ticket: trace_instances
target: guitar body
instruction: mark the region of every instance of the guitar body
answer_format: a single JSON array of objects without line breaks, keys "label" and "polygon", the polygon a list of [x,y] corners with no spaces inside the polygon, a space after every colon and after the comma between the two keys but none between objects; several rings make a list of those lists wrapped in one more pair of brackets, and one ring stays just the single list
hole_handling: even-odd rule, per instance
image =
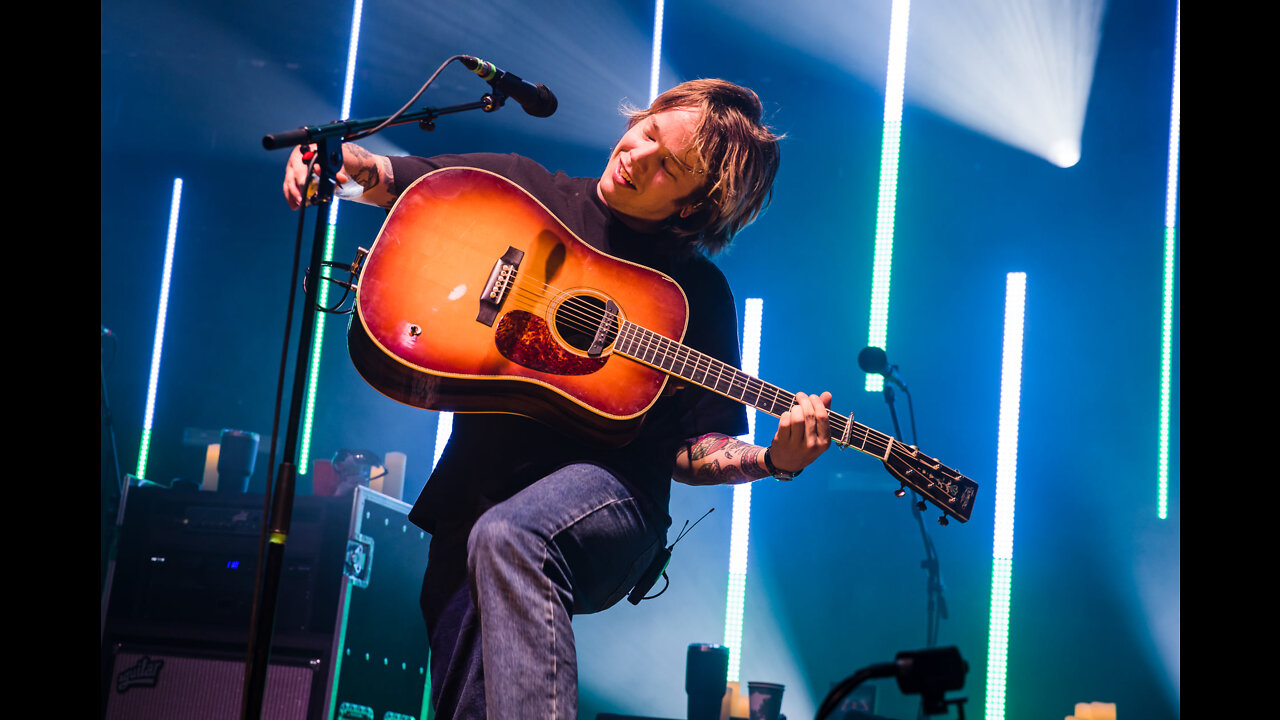
[{"label": "guitar body", "polygon": [[617,446],[634,438],[644,414],[662,394],[668,375],[643,364],[611,356],[613,319],[634,322],[678,343],[684,336],[688,313],[686,297],[674,280],[654,270],[601,253],[577,237],[523,188],[493,173],[473,168],[447,168],[427,174],[406,189],[390,212],[362,267],[348,340],[352,362],[365,381],[387,396],[414,407],[457,412],[497,412],[524,415]]}]

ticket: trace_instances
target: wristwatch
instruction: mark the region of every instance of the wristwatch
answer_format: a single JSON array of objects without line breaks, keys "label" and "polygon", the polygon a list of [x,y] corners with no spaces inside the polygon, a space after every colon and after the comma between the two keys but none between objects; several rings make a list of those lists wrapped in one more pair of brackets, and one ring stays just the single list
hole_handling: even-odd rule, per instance
[{"label": "wristwatch", "polygon": [[771,459],[770,452],[767,447],[764,454],[764,462],[769,473],[776,479],[782,481],[789,481],[800,475],[802,471],[797,471],[793,472],[781,470],[774,465]]}]

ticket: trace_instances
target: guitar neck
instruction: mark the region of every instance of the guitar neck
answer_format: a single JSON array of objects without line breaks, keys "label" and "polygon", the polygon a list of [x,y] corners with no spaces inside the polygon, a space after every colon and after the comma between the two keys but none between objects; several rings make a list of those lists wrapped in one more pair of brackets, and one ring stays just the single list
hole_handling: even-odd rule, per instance
[{"label": "guitar neck", "polygon": [[[795,394],[751,376],[730,365],[627,321],[621,321],[614,345],[614,352],[777,417],[795,405]],[[970,517],[978,485],[972,480],[893,438],[837,413],[828,412],[831,440],[840,446],[852,448],[882,461],[891,475],[945,512],[940,520],[944,525],[948,514],[966,523]]]},{"label": "guitar neck", "polygon": [[[777,417],[795,405],[795,394],[752,376],[731,365],[627,321],[621,321],[614,347],[615,352],[676,377]],[[838,413],[828,412],[832,440],[842,446],[852,448],[886,462],[897,440]]]}]

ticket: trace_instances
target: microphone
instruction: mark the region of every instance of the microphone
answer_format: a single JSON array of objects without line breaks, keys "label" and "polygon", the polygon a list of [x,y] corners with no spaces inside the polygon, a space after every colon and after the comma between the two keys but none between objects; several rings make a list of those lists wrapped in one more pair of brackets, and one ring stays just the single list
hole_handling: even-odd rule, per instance
[{"label": "microphone", "polygon": [[489,62],[470,56],[462,55],[459,59],[462,64],[490,84],[493,88],[518,102],[529,115],[536,117],[549,117],[557,110],[558,102],[554,94],[543,84],[531,84],[513,74],[501,70]]},{"label": "microphone", "polygon": [[858,354],[858,362],[861,369],[866,373],[882,375],[888,381],[904,392],[909,392],[905,380],[899,375],[897,366],[888,366],[885,350],[878,347],[866,347]]}]

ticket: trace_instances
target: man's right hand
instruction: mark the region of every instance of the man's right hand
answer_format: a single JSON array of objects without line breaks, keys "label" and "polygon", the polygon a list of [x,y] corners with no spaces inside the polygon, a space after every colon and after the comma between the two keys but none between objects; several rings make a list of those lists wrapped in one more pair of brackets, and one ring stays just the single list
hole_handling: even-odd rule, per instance
[{"label": "man's right hand", "polygon": [[[387,208],[391,207],[397,197],[390,192],[393,185],[390,161],[387,157],[373,154],[353,143],[343,143],[343,164],[336,174],[337,186],[353,184],[363,189],[360,195],[352,196],[343,195],[346,199]],[[287,161],[283,189],[284,196],[290,208],[296,210],[303,206],[306,187],[313,174],[318,177],[320,170],[319,160],[313,156],[317,148],[313,145],[294,146]]]}]

